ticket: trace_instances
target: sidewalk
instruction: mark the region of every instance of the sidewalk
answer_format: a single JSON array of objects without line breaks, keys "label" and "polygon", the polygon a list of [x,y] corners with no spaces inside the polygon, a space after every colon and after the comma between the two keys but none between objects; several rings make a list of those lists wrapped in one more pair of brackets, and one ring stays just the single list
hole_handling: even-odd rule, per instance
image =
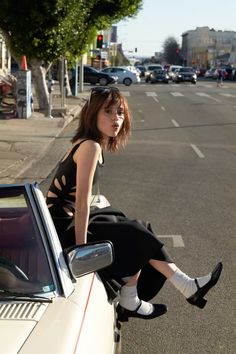
[{"label": "sidewalk", "polygon": [[[56,138],[60,136],[69,123],[75,119],[80,111],[81,107],[84,103],[84,99],[88,96],[88,92],[84,92],[75,97],[66,97],[65,101],[66,109],[61,108],[61,99],[59,95],[53,95],[53,118],[48,118],[35,107],[35,111],[29,119],[0,119],[0,184],[4,184],[17,183],[24,180],[26,176],[30,176],[30,180],[38,181],[41,161],[48,156],[47,160],[46,173],[50,173],[55,166],[55,159],[49,158],[51,149]],[[58,160],[65,154],[64,147],[58,144],[56,154]]]}]

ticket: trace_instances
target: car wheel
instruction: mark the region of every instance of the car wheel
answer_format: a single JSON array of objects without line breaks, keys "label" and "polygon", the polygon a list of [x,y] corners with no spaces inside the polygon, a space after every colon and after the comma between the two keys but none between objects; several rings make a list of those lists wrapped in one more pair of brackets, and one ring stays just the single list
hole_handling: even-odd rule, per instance
[{"label": "car wheel", "polygon": [[148,83],[149,81],[148,77],[147,79],[146,77],[145,82]]},{"label": "car wheel", "polygon": [[106,86],[108,84],[108,80],[105,78],[100,78],[99,80],[99,84],[102,86]]},{"label": "car wheel", "polygon": [[132,84],[132,80],[130,78],[126,78],[123,80],[123,84],[126,86],[130,86]]}]

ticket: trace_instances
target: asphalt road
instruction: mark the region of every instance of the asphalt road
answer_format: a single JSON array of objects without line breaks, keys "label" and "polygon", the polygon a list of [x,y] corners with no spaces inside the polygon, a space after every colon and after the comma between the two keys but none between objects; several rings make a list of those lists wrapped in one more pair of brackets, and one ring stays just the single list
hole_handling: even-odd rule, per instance
[{"label": "asphalt road", "polygon": [[[132,218],[149,220],[157,234],[162,238],[174,260],[181,269],[193,277],[204,275],[211,271],[220,259],[224,265],[222,276],[216,288],[207,295],[208,302],[204,310],[196,309],[187,302],[168,281],[153,302],[168,303],[169,311],[165,316],[149,321],[134,319],[122,325],[122,354],[235,354],[236,332],[236,282],[235,278],[236,190],[236,83],[227,82],[219,89],[214,81],[198,81],[197,85],[185,84],[159,84],[155,85],[147,84],[134,85],[129,87],[120,86],[121,91],[127,96],[133,115],[133,133],[125,150],[118,155],[105,154],[106,167],[101,180],[101,192],[106,195],[113,205],[123,210]],[[66,149],[77,123],[73,122],[58,139],[57,143],[64,144]],[[45,192],[51,177],[40,185]]]}]

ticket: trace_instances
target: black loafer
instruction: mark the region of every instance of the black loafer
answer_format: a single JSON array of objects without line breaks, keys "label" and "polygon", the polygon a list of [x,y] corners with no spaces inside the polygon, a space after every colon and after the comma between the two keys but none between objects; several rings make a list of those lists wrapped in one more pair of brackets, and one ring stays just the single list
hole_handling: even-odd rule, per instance
[{"label": "black loafer", "polygon": [[216,266],[212,273],[211,272],[211,277],[209,281],[202,287],[199,286],[197,279],[195,279],[195,281],[198,291],[197,289],[196,293],[189,297],[187,300],[190,304],[194,305],[202,309],[203,309],[206,304],[207,300],[203,298],[207,293],[218,281],[222,271],[223,267],[222,263],[220,261]]},{"label": "black loafer", "polygon": [[128,310],[118,304],[117,308],[116,309],[117,313],[117,317],[118,321],[123,322],[128,321],[129,317],[134,317],[144,319],[152,319],[160,316],[165,314],[166,313],[168,309],[166,305],[162,304],[153,304],[154,308],[153,312],[151,314],[147,315],[143,315],[138,313],[138,311],[142,304],[142,301],[140,301],[140,303],[137,308],[133,311]]}]

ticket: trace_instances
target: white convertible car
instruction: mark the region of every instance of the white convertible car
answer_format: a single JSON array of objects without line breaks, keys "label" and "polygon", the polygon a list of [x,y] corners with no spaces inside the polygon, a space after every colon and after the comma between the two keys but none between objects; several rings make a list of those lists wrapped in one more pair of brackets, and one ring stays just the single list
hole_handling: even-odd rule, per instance
[{"label": "white convertible car", "polygon": [[36,184],[23,184],[19,185],[0,185],[0,353],[5,354],[105,354],[112,354],[117,353],[120,347],[119,342],[119,333],[120,325],[116,319],[115,303],[109,299],[106,289],[97,271],[111,264],[113,260],[112,244],[108,241],[75,247],[66,252],[62,250],[60,243],[42,193]]}]

